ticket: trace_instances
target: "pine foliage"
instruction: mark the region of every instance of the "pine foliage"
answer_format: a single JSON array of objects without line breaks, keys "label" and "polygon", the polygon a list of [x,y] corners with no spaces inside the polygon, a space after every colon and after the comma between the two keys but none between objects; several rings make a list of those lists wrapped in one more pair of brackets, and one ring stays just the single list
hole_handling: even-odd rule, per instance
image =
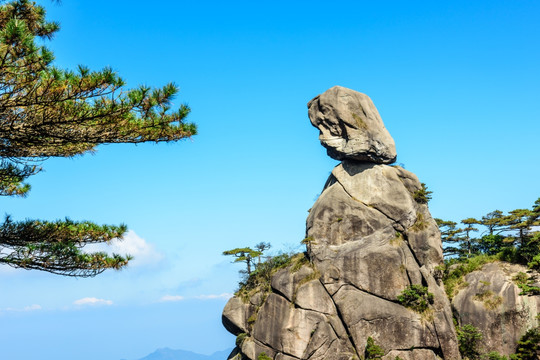
[{"label": "pine foliage", "polygon": [[[479,255],[497,256],[502,260],[524,264],[534,269],[540,269],[540,199],[537,199],[531,209],[518,209],[510,211],[506,214],[499,210],[492,211],[478,220],[474,218],[467,218],[461,221],[462,227],[458,228],[456,222],[435,219],[439,227],[443,244],[443,251],[449,258],[462,260]],[[483,233],[480,229],[477,225],[483,227]],[[479,233],[480,236],[474,236],[473,233]]]},{"label": "pine foliage", "polygon": [[[109,68],[94,72],[83,66],[78,66],[76,71],[59,69],[53,65],[54,54],[41,43],[52,38],[59,29],[59,24],[46,21],[44,8],[26,0],[15,0],[0,5],[0,196],[26,196],[31,187],[25,180],[41,170],[41,162],[50,157],[70,157],[95,151],[97,145],[115,143],[167,142],[180,140],[196,134],[196,125],[184,121],[190,110],[185,104],[173,111],[172,102],[179,89],[172,83],[157,89],[143,86],[128,90],[124,88],[125,82]],[[101,253],[88,254],[81,250],[85,244],[108,241],[121,237],[126,230],[125,226],[102,226],[87,222],[75,222],[70,220],[50,222],[35,220],[16,222],[7,217],[0,227],[0,263],[27,269],[37,269],[70,276],[93,276],[109,268],[119,269],[126,265],[131,257]]]}]

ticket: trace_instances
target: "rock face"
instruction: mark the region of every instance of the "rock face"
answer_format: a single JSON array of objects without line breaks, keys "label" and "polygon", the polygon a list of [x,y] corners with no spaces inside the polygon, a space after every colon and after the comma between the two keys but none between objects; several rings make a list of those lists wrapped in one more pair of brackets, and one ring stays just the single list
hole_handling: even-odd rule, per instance
[{"label": "rock face", "polygon": [[[426,205],[415,200],[423,188],[415,175],[399,167],[388,166],[396,157],[394,143],[381,121],[377,111],[368,96],[340,87],[334,87],[309,102],[309,115],[313,124],[321,129],[321,141],[332,157],[343,160],[332,172],[320,196],[308,214],[306,231],[307,259],[297,260],[274,273],[269,284],[253,290],[246,298],[235,297],[230,300],[223,313],[223,323],[228,330],[237,336],[237,348],[228,359],[257,359],[262,353],[274,360],[288,359],[339,360],[363,358],[369,336],[385,351],[384,359],[392,360],[396,358],[422,360],[441,358],[447,360],[460,359],[450,303],[438,278],[437,266],[442,263],[442,248],[439,230]],[[434,297],[426,310],[414,310],[400,299],[400,294],[413,285],[424,287]]]},{"label": "rock face", "polygon": [[482,334],[483,352],[497,351],[501,354],[509,355],[515,352],[518,340],[529,329],[537,326],[537,317],[540,312],[540,296],[520,296],[521,290],[517,284],[520,275],[526,278],[539,276],[521,265],[496,262],[484,265],[481,270],[472,272],[465,277],[466,286],[455,295],[452,301],[460,325],[470,324],[476,327]]},{"label": "rock face", "polygon": [[339,86],[335,86],[315,98],[308,103],[309,115],[312,124],[320,130],[320,142],[327,150],[330,157],[339,160],[347,159],[389,164],[395,161],[396,153],[394,141],[386,129],[376,108],[371,100],[367,95]]}]

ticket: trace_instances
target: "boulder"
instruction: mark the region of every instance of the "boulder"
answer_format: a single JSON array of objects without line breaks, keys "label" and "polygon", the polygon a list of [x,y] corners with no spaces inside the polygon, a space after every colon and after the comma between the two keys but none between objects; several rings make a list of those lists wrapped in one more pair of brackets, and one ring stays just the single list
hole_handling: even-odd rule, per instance
[{"label": "boulder", "polygon": [[376,343],[386,351],[397,349],[407,349],[416,347],[429,348],[439,348],[438,338],[434,327],[428,319],[423,319],[421,315],[398,304],[386,300],[357,289],[346,284],[338,291],[334,297],[337,306],[341,314],[346,327],[351,335],[354,344],[359,354],[364,354],[366,344],[368,337],[372,337]]},{"label": "boulder", "polygon": [[[361,241],[348,243],[340,246],[315,246],[313,252],[314,262],[321,273],[321,281],[332,296],[344,285],[351,285],[382,298],[392,301],[397,301],[397,297],[408,285],[422,283],[422,277],[418,265],[404,241],[397,240],[392,244],[388,239],[386,243],[375,242],[365,243]],[[393,231],[390,236],[395,237]]]},{"label": "boulder", "polygon": [[[337,319],[335,308],[333,302],[317,302],[316,298],[310,302],[316,304],[313,308],[318,308],[317,304],[323,304],[323,309],[333,314],[325,314],[324,312],[296,307],[282,296],[275,294],[270,294],[268,298],[258,313],[251,336],[258,342],[272,348],[273,352],[300,359],[313,359],[317,358],[324,359],[325,354],[332,348],[336,351],[346,353],[350,357],[351,345],[347,345],[346,333]],[[257,357],[248,357],[253,360]],[[311,294],[317,294],[316,290]]]},{"label": "boulder", "polygon": [[248,320],[255,310],[254,307],[249,304],[244,303],[240,298],[236,297],[232,297],[227,303],[223,311],[222,316],[222,322],[225,328],[231,333],[237,336],[242,333],[246,333],[249,331]]},{"label": "boulder", "polygon": [[335,86],[308,102],[308,114],[312,124],[320,130],[319,138],[321,143],[327,150],[329,156],[338,160],[348,159],[388,164],[394,162],[396,158],[396,153],[394,141],[386,129],[376,108],[371,100],[367,95],[339,86]]},{"label": "boulder", "polygon": [[528,329],[538,326],[538,321],[537,317],[540,312],[540,296],[519,295],[522,291],[517,284],[516,276],[520,273],[527,277],[536,278],[538,274],[521,265],[501,262],[493,262],[485,265],[480,269],[465,276],[465,286],[454,296],[452,303],[460,325],[470,324],[476,327],[483,335],[482,343],[484,352],[496,351],[507,356],[515,352],[518,340]]},{"label": "boulder", "polygon": [[436,360],[440,359],[432,350],[426,349],[413,349],[411,350],[393,350],[389,352],[389,353],[382,357],[382,360],[394,360],[398,357],[403,360]]}]

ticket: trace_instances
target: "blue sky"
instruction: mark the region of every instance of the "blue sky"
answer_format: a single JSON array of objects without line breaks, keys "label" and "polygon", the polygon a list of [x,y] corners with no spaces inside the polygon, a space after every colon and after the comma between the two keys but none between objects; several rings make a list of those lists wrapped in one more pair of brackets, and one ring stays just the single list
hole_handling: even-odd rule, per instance
[{"label": "blue sky", "polygon": [[7,360],[138,359],[160,347],[182,348],[206,354],[234,346],[234,337],[222,329],[220,315],[228,294],[235,291],[240,267],[221,255],[224,250],[265,241],[273,243],[273,250],[300,250],[299,243],[304,236],[305,217],[336,162],[328,157],[318,141],[318,131],[308,123],[306,102],[336,84],[369,94],[397,144],[398,159],[434,192],[430,207],[433,216],[457,221],[467,217],[480,217],[490,211],[530,207],[540,195],[538,146],[540,110],[540,3],[536,1],[401,1],[193,2],[163,0],[156,5],[140,1],[64,1],[58,5],[44,0],[49,19],[60,21],[62,29],[48,45],[55,53],[57,65],[68,69],[82,63],[94,69],[111,66],[131,85],[161,86],[173,80],[181,89],[175,104],[187,103],[192,109],[189,119],[199,125],[200,136],[174,144],[111,145],[99,147],[97,154],[69,159],[49,159],[43,164],[46,171],[30,179],[33,188],[27,199],[1,198],[3,211],[17,219],[36,218],[52,220],[65,217],[111,224],[126,223],[130,229],[125,243],[116,246],[137,256],[131,267],[120,272],[109,272],[92,279],[70,279],[43,273],[0,268],[0,344]]}]

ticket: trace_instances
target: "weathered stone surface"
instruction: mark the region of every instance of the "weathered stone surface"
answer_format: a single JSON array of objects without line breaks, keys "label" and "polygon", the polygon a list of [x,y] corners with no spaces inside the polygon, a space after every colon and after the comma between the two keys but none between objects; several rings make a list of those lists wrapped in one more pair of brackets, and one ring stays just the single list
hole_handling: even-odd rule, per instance
[{"label": "weathered stone surface", "polygon": [[353,358],[354,354],[353,348],[349,340],[346,336],[342,337],[336,337],[336,334],[330,322],[320,322],[313,333],[309,344],[304,353],[303,359],[318,360],[336,359],[337,360],[348,360]]},{"label": "weathered stone surface", "polygon": [[298,358],[293,357],[279,353],[278,353],[274,359],[275,360],[297,360]]},{"label": "weathered stone surface", "polygon": [[233,350],[229,355],[227,359],[228,360],[242,360],[242,356],[241,349],[237,347],[233,349]]},{"label": "weathered stone surface", "polygon": [[282,295],[290,302],[292,302],[300,282],[308,277],[312,276],[314,271],[311,267],[307,266],[302,266],[299,270],[293,272],[290,268],[286,268],[282,269],[275,273],[271,280],[271,286],[274,291]]},{"label": "weathered stone surface", "polygon": [[346,285],[339,290],[334,297],[337,306],[346,326],[349,330],[358,353],[364,354],[367,338],[371,337],[386,351],[394,349],[406,349],[417,347],[439,348],[439,344],[437,334],[433,325],[428,319],[423,319],[421,315],[396,303],[388,301]]},{"label": "weathered stone surface", "polygon": [[[461,325],[470,324],[478,328],[484,336],[482,342],[485,352],[494,351],[507,355],[515,352],[517,341],[529,329],[535,327],[539,323],[536,317],[540,312],[540,296],[533,296],[519,295],[521,291],[512,279],[520,272],[526,273],[530,271],[524,266],[499,262],[485,264],[480,271],[474,271],[466,276],[465,280],[468,285],[459,291],[454,297],[452,302]],[[536,273],[528,273],[530,277]]]},{"label": "weathered stone surface", "polygon": [[315,273],[311,267],[306,265],[301,267],[298,271],[293,271],[289,268],[279,270],[272,278],[271,282],[273,290],[286,298],[290,302],[303,309],[315,311],[329,315],[336,315],[336,309],[330,296],[319,280],[319,275]]},{"label": "weathered stone surface", "polygon": [[395,360],[397,356],[403,360],[435,360],[440,359],[432,350],[426,349],[415,349],[411,350],[407,350],[403,351],[399,350],[393,350],[389,352],[389,353],[382,357],[382,360]]},{"label": "weathered stone surface", "polygon": [[326,342],[331,343],[332,336],[336,339],[335,333],[329,331],[329,327],[326,326],[326,317],[320,313],[292,307],[290,302],[278,295],[271,293],[261,309],[253,330],[253,337],[263,343],[271,347],[278,352],[302,359],[313,336],[318,331],[323,331],[326,336]]},{"label": "weathered stone surface", "polygon": [[433,274],[435,268],[443,262],[443,252],[439,228],[429,212],[426,205],[417,205],[417,219],[415,224],[404,232],[404,234],[410,247],[417,259],[420,266],[425,266]]},{"label": "weathered stone surface", "polygon": [[460,357],[456,332],[453,321],[453,315],[451,309],[450,303],[443,288],[439,286],[426,266],[421,266],[420,271],[424,279],[425,283],[427,283],[428,291],[433,294],[433,303],[430,310],[432,313],[433,317],[432,321],[437,335],[440,346],[440,351],[444,356],[445,359],[459,359]]},{"label": "weathered stone surface", "polygon": [[241,333],[248,333],[248,325],[247,321],[253,312],[253,308],[249,304],[245,304],[242,300],[237,297],[232,297],[227,303],[223,311],[222,318],[222,322],[225,328],[230,332],[235,335],[239,335]]},{"label": "weathered stone surface", "polygon": [[308,102],[308,114],[312,124],[320,130],[320,142],[327,150],[329,156],[338,160],[349,159],[379,163],[393,163],[396,158],[396,153],[394,141],[386,129],[376,108],[371,100],[367,95],[339,86],[335,86]]},{"label": "weathered stone surface", "polygon": [[420,266],[425,266],[433,273],[435,267],[442,263],[442,248],[439,229],[429,212],[427,206],[414,201],[414,192],[422,188],[415,175],[399,167],[345,161],[334,168],[325,188],[310,211],[307,221],[307,236],[311,237],[315,246],[339,245],[353,241],[361,241],[366,244],[382,245],[395,238],[398,231],[403,234]]},{"label": "weathered stone surface", "polygon": [[[418,266],[405,243],[398,238],[392,244],[390,239],[365,243],[361,241],[348,243],[340,246],[327,246],[315,247],[313,251],[314,261],[322,275],[321,280],[332,296],[344,284],[350,284],[360,289],[395,302],[401,291],[411,284],[411,279],[417,283],[421,283],[422,279]],[[395,230],[386,235],[395,237]]]},{"label": "weathered stone surface", "polygon": [[307,221],[307,235],[312,237],[315,241],[317,245],[340,245],[348,242],[361,240],[370,236],[378,237],[379,233],[388,232],[393,236],[395,232],[393,225],[393,221],[377,210],[363,203],[352,198],[345,190],[341,184],[336,182],[326,188],[310,211]]},{"label": "weathered stone surface", "polygon": [[276,352],[271,347],[267,346],[252,338],[246,338],[243,342],[241,346],[241,352],[246,356],[251,359],[257,359],[260,354],[263,353],[271,358],[275,356]]},{"label": "weathered stone surface", "polygon": [[376,165],[367,163],[348,161],[344,161],[333,169],[332,174],[350,196],[357,201],[379,211],[394,222],[398,223],[404,228],[408,228],[413,225],[416,220],[416,204],[410,192],[398,176],[403,170],[398,170],[394,167],[386,165]]},{"label": "weathered stone surface", "polygon": [[333,302],[327,291],[318,279],[307,282],[299,286],[294,300],[294,304],[302,309],[315,311],[327,315],[336,315],[336,310]]}]

